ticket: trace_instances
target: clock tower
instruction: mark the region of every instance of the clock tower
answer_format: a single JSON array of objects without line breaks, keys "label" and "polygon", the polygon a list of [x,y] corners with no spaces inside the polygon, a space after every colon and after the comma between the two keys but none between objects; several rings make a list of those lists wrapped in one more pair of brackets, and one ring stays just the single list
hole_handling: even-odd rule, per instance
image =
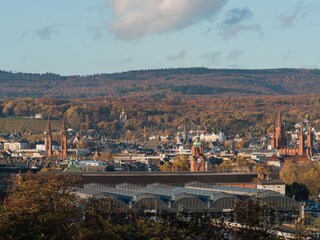
[{"label": "clock tower", "polygon": [[190,171],[193,172],[204,172],[205,170],[205,164],[204,149],[204,145],[200,140],[200,136],[197,132],[196,138],[195,136],[195,140],[193,143],[191,151],[192,149],[192,151],[190,163]]}]

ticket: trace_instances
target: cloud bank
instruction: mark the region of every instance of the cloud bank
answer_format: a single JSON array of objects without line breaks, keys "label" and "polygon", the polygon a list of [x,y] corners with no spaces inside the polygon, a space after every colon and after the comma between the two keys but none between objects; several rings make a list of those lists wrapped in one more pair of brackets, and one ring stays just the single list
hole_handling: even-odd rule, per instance
[{"label": "cloud bank", "polygon": [[175,31],[183,28],[205,19],[210,19],[223,7],[227,0],[107,0],[107,3],[112,12],[112,18],[108,30],[118,38],[128,40],[138,39],[151,34]]}]

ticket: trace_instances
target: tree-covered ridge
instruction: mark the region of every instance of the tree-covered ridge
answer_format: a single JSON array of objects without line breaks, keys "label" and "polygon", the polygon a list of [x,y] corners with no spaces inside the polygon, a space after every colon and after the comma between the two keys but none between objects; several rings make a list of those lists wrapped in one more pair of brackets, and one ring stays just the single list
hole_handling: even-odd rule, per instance
[{"label": "tree-covered ridge", "polygon": [[272,95],[317,93],[320,92],[320,71],[309,69],[280,69],[258,70],[220,69],[194,68],[180,68],[176,69],[139,70],[120,73],[88,75],[86,76],[62,76],[50,73],[42,74],[16,73],[0,71],[0,98],[25,97],[41,97],[60,98],[110,96],[125,96],[129,95],[138,96],[150,96],[159,94],[176,93],[184,95],[248,95]]},{"label": "tree-covered ridge", "polygon": [[[102,131],[107,135],[116,138],[135,139],[133,138],[143,139],[149,136],[176,133],[183,125],[192,130],[223,131],[229,136],[239,134],[243,135],[249,132],[261,134],[273,131],[277,116],[277,110],[282,110],[287,130],[293,130],[295,124],[307,115],[311,115],[314,127],[318,130],[320,129],[320,95],[314,94],[309,95],[261,96],[225,96],[215,97],[201,96],[185,97],[169,94],[159,94],[152,97],[135,97],[110,98],[104,97],[84,99],[77,98],[71,99],[28,98],[0,100],[0,132],[10,132],[14,131],[23,132],[44,132],[46,121],[23,118],[41,114],[45,118],[49,116],[54,119],[61,119],[65,115],[68,127],[82,130],[89,129],[94,129]],[[121,122],[120,115],[123,108],[128,118],[125,122]],[[61,123],[57,123],[57,127],[53,126],[55,130],[60,130]]]}]

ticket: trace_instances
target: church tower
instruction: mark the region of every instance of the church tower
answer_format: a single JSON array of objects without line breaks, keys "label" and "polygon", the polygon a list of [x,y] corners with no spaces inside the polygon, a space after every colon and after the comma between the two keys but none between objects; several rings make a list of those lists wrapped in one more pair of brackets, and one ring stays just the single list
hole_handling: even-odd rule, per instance
[{"label": "church tower", "polygon": [[64,117],[62,123],[61,140],[61,156],[65,158],[67,157],[67,137],[66,128],[65,119]]},{"label": "church tower", "polygon": [[193,172],[204,172],[205,170],[205,164],[204,149],[204,145],[200,140],[200,135],[197,133],[195,140],[193,143],[191,150],[192,150],[190,165],[190,171]]},{"label": "church tower", "polygon": [[287,144],[286,139],[284,126],[282,120],[282,115],[280,110],[278,114],[278,119],[276,128],[275,129],[275,148],[279,149],[284,148],[288,145]]},{"label": "church tower", "polygon": [[309,118],[309,124],[307,136],[307,153],[308,157],[314,156],[313,155],[313,140],[312,125],[311,118]]},{"label": "church tower", "polygon": [[53,155],[52,150],[52,132],[51,128],[50,117],[48,117],[47,129],[46,134],[45,143],[46,155],[47,157],[51,157]]},{"label": "church tower", "polygon": [[301,127],[299,135],[299,141],[298,154],[299,156],[303,156],[305,153],[305,141],[303,127],[304,129],[303,122],[301,122]]}]

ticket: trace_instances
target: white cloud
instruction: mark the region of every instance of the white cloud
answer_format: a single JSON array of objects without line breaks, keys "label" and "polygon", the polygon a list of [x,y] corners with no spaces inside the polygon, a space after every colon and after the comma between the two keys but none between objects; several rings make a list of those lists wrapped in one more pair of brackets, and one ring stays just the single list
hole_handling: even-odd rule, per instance
[{"label": "white cloud", "polygon": [[119,38],[129,40],[141,38],[147,35],[164,32],[169,32],[181,29],[204,19],[211,19],[222,7],[228,0],[106,0],[112,11],[112,17],[109,26],[109,31]]}]

